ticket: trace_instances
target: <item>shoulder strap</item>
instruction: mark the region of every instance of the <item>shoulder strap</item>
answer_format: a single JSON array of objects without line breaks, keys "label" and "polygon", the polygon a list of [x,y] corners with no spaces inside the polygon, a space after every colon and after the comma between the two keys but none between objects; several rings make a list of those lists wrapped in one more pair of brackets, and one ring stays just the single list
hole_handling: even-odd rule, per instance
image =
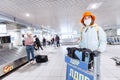
[{"label": "shoulder strap", "polygon": [[98,32],[99,28],[97,24],[95,24],[91,27],[95,27],[96,32]]},{"label": "shoulder strap", "polygon": [[97,24],[96,24],[92,26],[96,28],[95,29],[97,33],[98,40],[99,42],[99,28]]},{"label": "shoulder strap", "polygon": [[83,26],[80,28],[80,32],[82,32],[85,27]]},{"label": "shoulder strap", "polygon": [[81,32],[80,37],[80,42],[82,39],[82,35],[83,29],[86,27],[82,26],[80,29],[80,34]]}]

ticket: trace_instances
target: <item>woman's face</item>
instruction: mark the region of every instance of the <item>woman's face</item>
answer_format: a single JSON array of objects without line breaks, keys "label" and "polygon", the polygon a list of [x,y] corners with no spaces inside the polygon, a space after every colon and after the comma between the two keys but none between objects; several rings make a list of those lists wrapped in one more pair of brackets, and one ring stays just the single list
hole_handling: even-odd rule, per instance
[{"label": "woman's face", "polygon": [[84,23],[86,26],[90,26],[92,22],[92,20],[91,16],[85,16],[84,19]]}]

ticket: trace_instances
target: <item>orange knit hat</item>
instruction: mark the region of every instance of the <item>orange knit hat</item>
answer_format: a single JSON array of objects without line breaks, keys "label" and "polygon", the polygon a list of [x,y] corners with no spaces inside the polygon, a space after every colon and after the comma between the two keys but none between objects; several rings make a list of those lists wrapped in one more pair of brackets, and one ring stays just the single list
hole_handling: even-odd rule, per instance
[{"label": "orange knit hat", "polygon": [[88,11],[84,13],[81,20],[79,21],[82,23],[84,23],[84,17],[87,16],[91,16],[94,21],[95,21],[95,16],[90,12]]}]

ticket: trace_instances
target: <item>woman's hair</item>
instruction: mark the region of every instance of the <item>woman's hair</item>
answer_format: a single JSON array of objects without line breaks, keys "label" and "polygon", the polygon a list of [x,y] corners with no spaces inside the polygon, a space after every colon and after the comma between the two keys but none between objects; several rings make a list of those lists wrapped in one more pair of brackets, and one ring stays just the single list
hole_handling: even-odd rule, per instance
[{"label": "woman's hair", "polygon": [[[94,24],[94,20],[91,15],[91,24],[89,25],[93,25]],[[83,25],[86,26],[84,22],[83,20]]]}]

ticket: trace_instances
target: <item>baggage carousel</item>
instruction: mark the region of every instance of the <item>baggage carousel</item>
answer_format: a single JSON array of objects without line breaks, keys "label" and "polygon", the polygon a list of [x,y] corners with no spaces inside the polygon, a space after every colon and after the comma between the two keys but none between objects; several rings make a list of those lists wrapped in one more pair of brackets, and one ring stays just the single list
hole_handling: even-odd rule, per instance
[{"label": "baggage carousel", "polygon": [[0,51],[0,77],[1,77],[6,74],[15,69],[28,62],[27,61],[27,60],[25,47],[17,47],[19,48],[14,48],[10,50],[4,50]]}]

